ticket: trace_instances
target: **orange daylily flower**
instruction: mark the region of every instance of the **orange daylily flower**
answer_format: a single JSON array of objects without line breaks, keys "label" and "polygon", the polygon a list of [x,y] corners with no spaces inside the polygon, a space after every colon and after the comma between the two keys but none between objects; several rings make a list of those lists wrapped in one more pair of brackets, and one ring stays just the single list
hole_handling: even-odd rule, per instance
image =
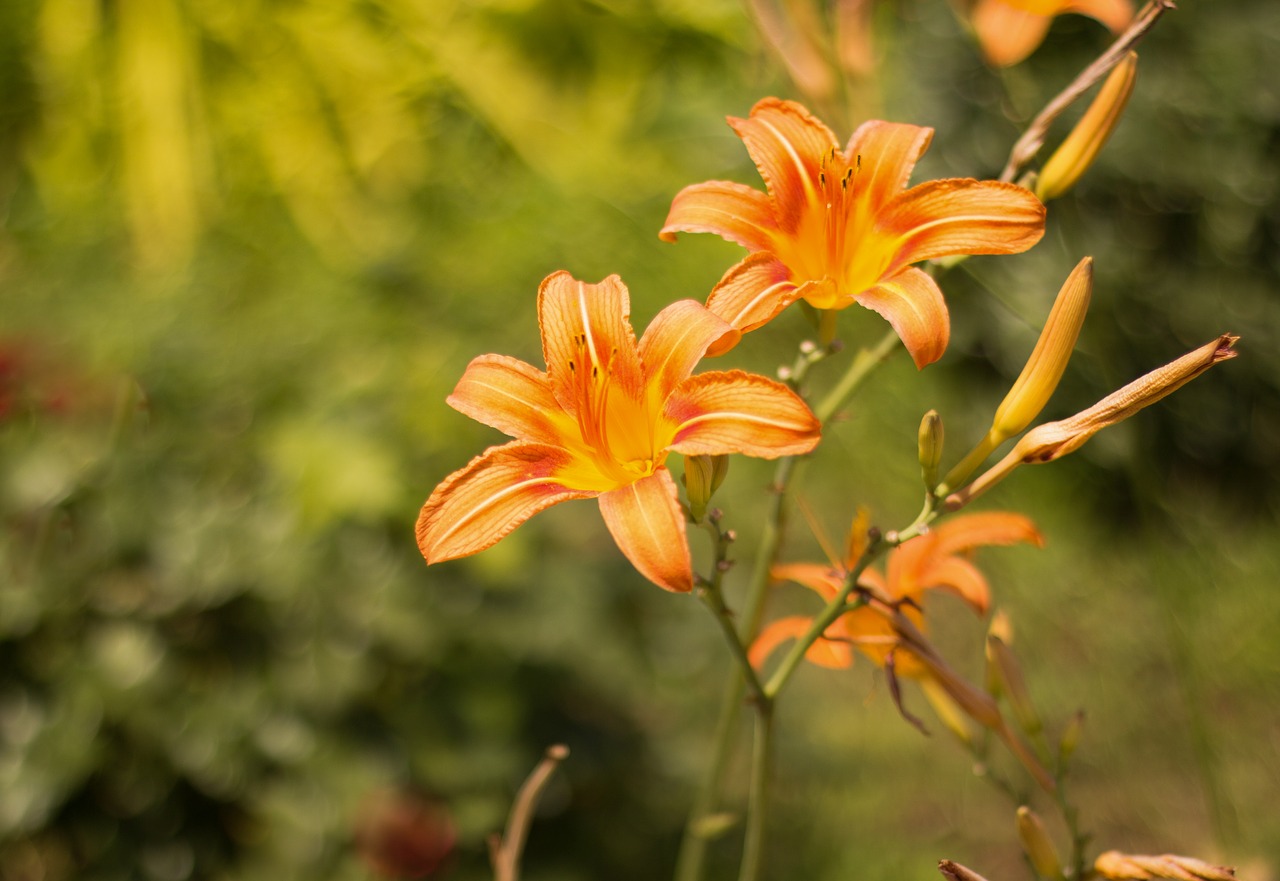
[{"label": "orange daylily flower", "polygon": [[[762,326],[798,298],[821,310],[838,310],[857,302],[887,318],[920,368],[941,356],[949,337],[949,318],[942,294],[932,278],[912,265],[928,259],[957,255],[1019,253],[1035,245],[1044,232],[1044,206],[1029,190],[1007,183],[961,179],[936,180],[904,190],[912,170],[932,139],[932,128],[870,120],[858,128],[842,152],[828,127],[796,103],[769,97],[755,104],[748,119],[729,118],[729,124],[743,140],[766,185],[767,193],[735,182],[713,181],[687,186],[675,198],[660,237],[673,242],[677,232],[712,232],[753,252],[726,273],[709,296],[706,306],[742,333]],[[717,341],[708,354],[719,354],[736,344],[736,335]]]},{"label": "orange daylily flower", "polygon": [[487,549],[535,513],[568,499],[597,498],[606,524],[618,546],[642,575],[665,589],[688,592],[693,586],[690,556],[675,484],[664,463],[669,453],[719,455],[735,452],[766,458],[807,453],[819,441],[820,425],[801,399],[780,383],[738,370],[690,375],[710,343],[732,330],[695,300],[677,301],[661,311],[638,343],[629,321],[629,291],[616,275],[591,285],[558,271],[544,280],[539,291],[538,312],[547,372],[505,355],[485,355],[472,360],[448,401],[455,409],[516,439],[491,448],[442,481],[422,508],[416,531],[419,546],[428,564],[465,556]]},{"label": "orange daylily flower", "polygon": [[[806,659],[827,668],[848,668],[854,661],[854,646],[881,666],[898,641],[888,608],[895,605],[917,626],[922,626],[921,602],[926,591],[941,590],[960,596],[977,614],[985,614],[990,604],[989,582],[968,556],[978,547],[1026,542],[1042,547],[1044,539],[1029,518],[1008,512],[986,512],[953,518],[939,527],[904,543],[888,553],[885,574],[869,568],[861,574],[858,584],[885,602],[863,606],[838,618],[807,652]],[[770,571],[775,581],[792,581],[813,590],[828,602],[840,592],[848,572],[862,552],[862,546],[853,542],[845,560],[831,565],[803,563],[781,564]],[[758,667],[779,644],[806,633],[813,619],[794,615],[774,622],[764,628],[749,652],[752,663]],[[927,671],[909,652],[899,652],[895,669],[901,675],[920,676]]]},{"label": "orange daylily flower", "polygon": [[1005,67],[1019,63],[1031,54],[1044,40],[1054,17],[1068,13],[1075,13],[1091,17],[1105,25],[1114,33],[1122,31],[1134,17],[1130,0],[977,0],[970,13],[971,23],[987,60],[992,66]]}]

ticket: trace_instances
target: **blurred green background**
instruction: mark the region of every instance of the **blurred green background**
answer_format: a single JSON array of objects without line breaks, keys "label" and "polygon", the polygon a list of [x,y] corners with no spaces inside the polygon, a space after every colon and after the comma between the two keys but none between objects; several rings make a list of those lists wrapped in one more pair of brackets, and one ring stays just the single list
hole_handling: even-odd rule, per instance
[{"label": "blurred green background", "polygon": [[[541,278],[561,267],[591,282],[616,271],[629,284],[638,328],[673,298],[702,298],[741,250],[707,235],[662,245],[655,235],[678,188],[709,178],[759,179],[724,120],[768,94],[802,97],[740,3],[726,0],[12,0],[0,8],[0,880],[371,878],[356,846],[391,791],[417,794],[421,846],[458,835],[440,876],[486,878],[485,835],[501,826],[517,785],[550,742],[573,750],[543,802],[526,854],[528,879],[667,878],[708,743],[727,660],[711,618],[691,599],[662,594],[626,567],[590,502],[557,506],[478,557],[426,569],[411,538],[416,511],[438,481],[500,438],[443,403],[470,357],[496,351],[540,363],[534,296]],[[987,551],[982,557],[1051,730],[1086,709],[1073,790],[1098,849],[1184,853],[1234,864],[1252,881],[1280,872],[1280,533],[1280,7],[1271,0],[1187,1],[1144,41],[1138,85],[1121,128],[1078,189],[1050,206],[1046,240],[1023,256],[976,259],[943,279],[955,328],[947,357],[921,374],[899,352],[827,437],[799,490],[828,532],[839,534],[862,504],[886,527],[906,524],[920,506],[914,432],[924,409],[941,410],[955,457],[978,436],[1025,357],[1062,279],[1085,253],[1097,258],[1094,303],[1076,355],[1046,417],[1061,417],[1225,330],[1242,334],[1239,357],[1052,467],[1024,469],[981,503],[1029,513],[1047,534],[1047,548]],[[1013,810],[939,729],[927,740],[897,717],[882,676],[864,662],[847,674],[805,669],[780,707],[770,878],[929,878],[945,856],[999,879],[1025,877],[1013,833]],[[1097,23],[1068,15],[1029,62],[1002,74],[989,71],[945,0],[907,0],[875,6],[877,72],[823,109],[842,139],[864,113],[936,127],[935,143],[914,178],[996,175],[1023,121],[1107,43]],[[769,467],[737,460],[721,498],[745,559],[759,531]],[[966,674],[981,676],[981,624],[944,598],[931,615],[939,638]],[[808,331],[798,310],[733,353],[731,361],[768,374]],[[841,316],[851,346],[878,338],[883,322],[858,308]],[[712,852],[717,876],[732,876],[738,840],[733,831]],[[787,558],[821,554],[798,516]]]}]

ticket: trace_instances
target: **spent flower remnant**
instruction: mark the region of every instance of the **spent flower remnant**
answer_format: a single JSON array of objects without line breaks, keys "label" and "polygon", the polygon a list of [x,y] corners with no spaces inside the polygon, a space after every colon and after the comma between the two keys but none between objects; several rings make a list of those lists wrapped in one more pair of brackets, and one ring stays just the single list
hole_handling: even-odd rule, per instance
[{"label": "spent flower remnant", "polygon": [[[930,276],[912,264],[945,256],[1020,253],[1036,243],[1044,232],[1044,206],[1029,190],[1012,184],[968,179],[935,180],[905,190],[912,169],[932,139],[932,128],[870,120],[856,130],[843,152],[829,128],[796,102],[767,98],[755,104],[748,119],[730,118],[728,123],[743,140],[766,185],[767,193],[735,182],[711,181],[689,186],[676,195],[660,237],[673,242],[677,232],[710,232],[746,247],[752,254],[728,271],[709,296],[706,306],[742,333],[762,326],[799,298],[819,310],[841,310],[856,302],[879,313],[891,323],[920,368],[941,356],[949,339],[949,317],[940,289]],[[713,344],[709,354],[724,352],[738,341],[733,334]]]},{"label": "spent flower remnant", "polygon": [[1094,18],[1116,33],[1124,29],[1134,16],[1130,0],[976,0],[970,12],[970,19],[986,60],[993,66],[1006,67],[1019,63],[1033,53],[1045,39],[1054,18],[1062,14],[1075,13]]},{"label": "spent flower remnant", "polygon": [[[968,556],[978,547],[1026,542],[1042,547],[1044,539],[1029,518],[1008,512],[988,512],[957,517],[893,549],[888,555],[885,574],[868,568],[859,575],[859,585],[890,606],[900,606],[903,613],[917,625],[923,624],[919,605],[926,591],[939,590],[956,594],[978,614],[985,614],[990,604],[989,582]],[[853,645],[880,665],[897,642],[893,625],[881,604],[861,606],[841,616],[809,650],[805,659],[828,668],[846,668],[853,664]],[[828,601],[838,595],[865,548],[859,537],[865,534],[865,524],[855,521],[846,559],[835,564],[794,563],[775,566],[770,573],[777,581],[792,581],[809,588]],[[812,619],[801,615],[777,620],[763,630],[751,650],[752,663],[758,667],[777,646],[788,639],[799,637],[808,630]],[[898,656],[897,673],[918,676],[925,672],[909,653]]]},{"label": "spent flower remnant", "polygon": [[694,584],[684,522],[674,482],[665,464],[670,452],[713,456],[736,452],[766,458],[807,453],[819,442],[820,425],[802,400],[779,382],[738,370],[690,375],[711,343],[733,330],[695,300],[676,301],[658,314],[638,343],[629,321],[629,291],[616,275],[591,285],[558,271],[544,280],[539,291],[538,310],[546,372],[506,355],[484,355],[472,360],[448,401],[455,409],[516,439],[489,449],[443,481],[424,504],[417,525],[417,542],[428,564],[465,556],[487,549],[536,512],[568,499],[597,498],[606,524],[620,549],[643,576],[668,590],[689,591]]}]

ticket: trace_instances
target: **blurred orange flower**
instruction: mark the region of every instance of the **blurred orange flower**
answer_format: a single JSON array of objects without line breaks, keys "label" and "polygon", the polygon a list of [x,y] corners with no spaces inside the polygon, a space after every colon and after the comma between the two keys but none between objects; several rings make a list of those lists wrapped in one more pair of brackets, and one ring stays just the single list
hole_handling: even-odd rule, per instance
[{"label": "blurred orange flower", "polygon": [[[1026,543],[1043,546],[1043,538],[1029,518],[1009,512],[986,512],[953,518],[941,526],[900,545],[888,554],[885,574],[868,567],[859,577],[859,585],[890,605],[895,605],[918,626],[922,625],[921,601],[926,590],[943,590],[961,597],[977,614],[985,614],[990,604],[989,582],[969,557],[978,546]],[[846,668],[852,665],[854,646],[881,666],[898,640],[890,619],[877,605],[865,605],[838,618],[807,652],[806,659],[825,668]],[[840,592],[849,571],[863,551],[860,542],[852,542],[845,560],[833,565],[798,563],[778,565],[770,572],[776,581],[793,581],[813,590],[828,602]],[[813,619],[795,615],[776,621],[765,627],[751,648],[750,659],[757,668],[779,644],[806,633]],[[908,652],[898,652],[895,669],[901,675],[918,676],[925,670]],[[865,533],[855,522],[855,533]]]},{"label": "blurred orange flower", "polygon": [[607,526],[621,550],[644,577],[671,591],[692,589],[691,562],[675,484],[664,463],[669,453],[718,455],[736,452],[767,458],[809,452],[819,440],[820,425],[801,399],[780,383],[738,370],[690,375],[710,343],[733,330],[695,300],[676,301],[659,313],[637,344],[629,319],[629,292],[617,275],[589,285],[559,271],[543,281],[537,305],[547,372],[510,357],[486,354],[473,360],[447,402],[457,410],[517,439],[491,448],[445,479],[426,502],[417,523],[417,542],[428,564],[469,555],[491,546],[532,515],[562,500],[597,497]]},{"label": "blurred orange flower", "polygon": [[[943,256],[1018,253],[1035,245],[1044,232],[1044,207],[1029,190],[1007,183],[961,179],[936,180],[904,190],[912,170],[932,139],[932,129],[877,120],[862,124],[842,152],[832,132],[798,103],[767,97],[754,106],[748,119],[729,118],[729,124],[743,140],[766,185],[767,193],[729,181],[710,181],[685,187],[675,198],[659,237],[673,242],[677,232],[711,232],[747,248],[753,253],[726,273],[709,296],[706,306],[742,333],[762,326],[798,298],[821,310],[839,310],[857,302],[887,318],[920,368],[941,356],[949,337],[949,318],[942,294],[934,280],[911,264]],[[709,354],[724,352],[738,341],[733,334],[712,345]]]},{"label": "blurred orange flower", "polygon": [[1115,32],[1123,30],[1134,17],[1130,0],[976,0],[971,11],[970,18],[985,57],[992,66],[1005,67],[1019,63],[1031,54],[1044,40],[1054,17],[1068,13],[1076,13],[1094,18]]}]

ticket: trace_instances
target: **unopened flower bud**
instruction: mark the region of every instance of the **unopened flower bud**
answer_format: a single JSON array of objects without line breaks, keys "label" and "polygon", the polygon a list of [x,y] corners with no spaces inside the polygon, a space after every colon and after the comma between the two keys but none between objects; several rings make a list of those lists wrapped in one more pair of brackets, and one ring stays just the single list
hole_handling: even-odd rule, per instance
[{"label": "unopened flower bud", "polygon": [[695,521],[701,521],[706,514],[708,503],[725,478],[728,468],[728,456],[691,455],[684,457],[684,479],[691,515]]},{"label": "unopened flower bud", "polygon": [[1023,731],[1030,736],[1035,736],[1042,728],[1042,723],[1032,703],[1021,669],[1013,652],[1004,641],[994,634],[989,634],[987,640],[987,655],[990,673],[999,680],[1000,691],[1007,699]]},{"label": "unopened flower bud", "polygon": [[970,745],[973,743],[973,734],[960,707],[951,699],[939,683],[931,677],[923,677],[918,683],[923,694],[941,723],[962,743]]},{"label": "unopened flower bud", "polygon": [[[986,690],[994,697],[999,698],[1003,691],[1003,687],[998,667],[994,660],[989,640],[986,647]],[[991,635],[998,636],[1007,646],[1012,640],[1012,625],[1006,613],[1002,610],[997,610],[992,617],[988,629],[988,641]]]},{"label": "unopened flower bud", "polygon": [[1041,169],[1035,191],[1041,201],[1047,201],[1063,194],[1071,188],[1091,165],[1119,122],[1136,81],[1138,55],[1131,51],[1112,70],[1093,102],[1072,131]]},{"label": "unopened flower bud", "polygon": [[1091,299],[1093,272],[1092,257],[1086,257],[1078,263],[1061,288],[1036,344],[1021,373],[996,411],[991,430],[996,444],[1023,431],[1041,411],[1058,385],[1073,351]]},{"label": "unopened flower bud", "polygon": [[1078,710],[1071,718],[1064,729],[1059,742],[1059,764],[1064,770],[1077,747],[1083,730],[1084,718],[1084,710]]},{"label": "unopened flower bud", "polygon": [[1049,462],[1078,449],[1100,430],[1120,422],[1178,389],[1218,363],[1235,357],[1234,345],[1240,337],[1231,334],[1224,335],[1126,385],[1089,408],[1061,421],[1043,424],[1029,431],[1002,460],[962,490],[947,497],[946,508],[951,511],[958,510],[1004,478],[1019,465]]},{"label": "unopened flower bud", "polygon": [[918,452],[924,483],[931,492],[938,484],[938,469],[943,450],[944,434],[942,419],[936,410],[930,410],[923,417],[918,432]]},{"label": "unopened flower bud", "polygon": [[1040,877],[1047,879],[1061,879],[1063,875],[1061,863],[1056,849],[1039,816],[1026,806],[1022,806],[1017,809],[1016,820],[1017,833],[1021,844],[1033,868]]}]

